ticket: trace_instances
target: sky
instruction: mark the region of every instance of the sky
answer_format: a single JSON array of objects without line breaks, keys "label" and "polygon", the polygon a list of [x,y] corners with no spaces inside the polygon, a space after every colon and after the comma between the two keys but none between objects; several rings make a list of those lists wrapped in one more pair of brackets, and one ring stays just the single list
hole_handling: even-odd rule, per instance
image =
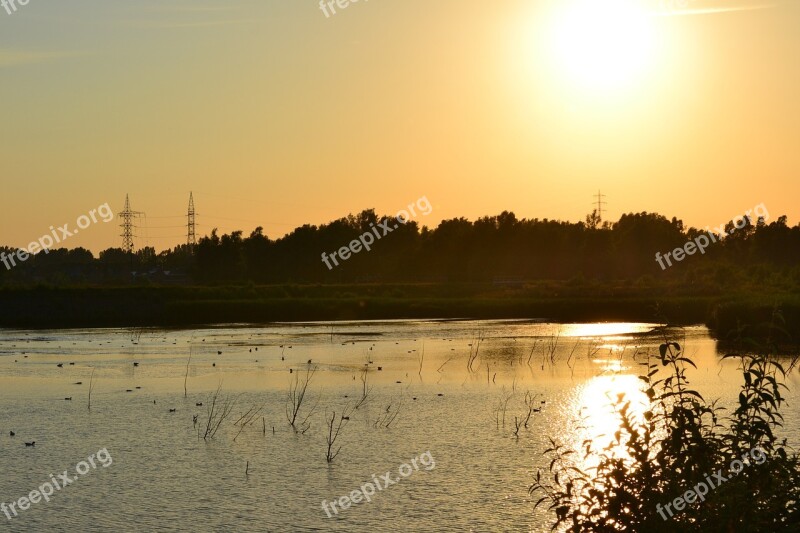
[{"label": "sky", "polygon": [[[520,217],[581,221],[592,209],[593,196],[601,189],[610,221],[627,212],[649,211],[677,217],[694,226],[718,225],[763,202],[773,218],[785,213],[793,225],[800,220],[800,1],[738,0],[367,0],[322,10],[317,0],[31,0],[10,14],[0,7],[0,245],[23,246],[105,203],[118,213],[129,193],[133,210],[142,211],[135,246],[171,247],[184,242],[188,195],[194,191],[199,235],[260,227],[273,239],[304,223],[319,224],[369,208],[391,215],[424,195],[434,210],[417,222],[433,227],[442,219],[463,216],[473,219],[510,210]],[[121,245],[119,219],[90,225],[63,245],[100,250]]]}]

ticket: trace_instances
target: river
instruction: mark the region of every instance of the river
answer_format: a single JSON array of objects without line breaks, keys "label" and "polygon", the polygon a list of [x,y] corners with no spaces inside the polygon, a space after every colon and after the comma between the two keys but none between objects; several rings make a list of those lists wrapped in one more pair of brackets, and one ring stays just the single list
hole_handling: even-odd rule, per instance
[{"label": "river", "polygon": [[[318,531],[550,531],[549,514],[534,509],[528,490],[537,469],[547,470],[548,459],[542,455],[551,437],[571,446],[617,429],[607,404],[621,392],[636,402],[641,396],[638,374],[646,354],[654,355],[666,337],[656,324],[629,323],[557,324],[525,320],[395,321],[239,325],[175,330],[153,329],[0,330],[0,503],[14,502],[66,470],[75,480],[44,500],[0,518],[7,531],[71,530]],[[687,375],[703,396],[735,402],[741,381],[735,361],[722,361],[716,342],[702,326],[671,330],[667,338],[679,342],[698,367]],[[397,481],[357,504],[323,508],[323,502],[337,501],[388,473]],[[797,370],[787,378],[786,435],[796,444],[798,435]],[[301,383],[312,373],[294,431],[287,421],[287,394],[293,383]],[[201,439],[217,389],[216,413],[228,405],[231,411],[213,438]],[[337,426],[344,411],[347,416],[333,450],[342,449],[330,464],[326,461],[328,420],[333,415]],[[75,468],[94,453],[95,465],[78,475]],[[526,399],[535,410],[517,432],[514,423],[527,417]],[[112,462],[100,463],[100,449]]]}]

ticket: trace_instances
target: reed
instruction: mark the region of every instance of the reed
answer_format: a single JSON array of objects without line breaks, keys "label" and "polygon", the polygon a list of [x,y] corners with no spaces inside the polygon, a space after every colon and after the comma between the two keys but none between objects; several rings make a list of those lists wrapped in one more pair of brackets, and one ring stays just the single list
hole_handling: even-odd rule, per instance
[{"label": "reed", "polygon": [[373,388],[368,385],[368,367],[365,366],[362,370],[360,378],[362,383],[362,394],[359,400],[353,409],[357,409],[367,401],[368,397],[371,392]]},{"label": "reed", "polygon": [[254,404],[235,421],[233,425],[239,428],[237,433],[233,439],[234,443],[238,437],[246,427],[254,422],[261,413],[265,406],[265,404],[257,405]]},{"label": "reed", "polygon": [[505,421],[508,404],[514,395],[514,392],[508,392],[503,385],[501,392],[501,396],[495,409],[496,424],[499,430],[502,421],[502,427],[505,427]]},{"label": "reed", "polygon": [[91,398],[93,390],[93,378],[95,370],[93,367],[92,371],[92,375],[91,373],[88,391],[88,407],[87,405],[89,412],[91,409]]},{"label": "reed", "polygon": [[229,417],[236,403],[236,398],[228,396],[221,398],[222,385],[221,382],[208,403],[206,424],[202,436],[203,440],[213,439],[225,420]]},{"label": "reed", "polygon": [[473,366],[478,357],[479,353],[480,346],[485,337],[484,338],[484,333],[481,329],[473,340],[473,342],[469,344],[470,350],[467,363],[467,368],[470,373],[475,372]]},{"label": "reed", "polygon": [[185,371],[184,388],[184,397],[186,398],[188,394],[187,389],[187,385],[189,369],[190,364],[192,356],[192,347],[190,344],[190,349]]},{"label": "reed", "polygon": [[287,395],[286,412],[286,416],[289,423],[295,432],[304,433],[309,429],[310,425],[308,421],[315,409],[313,406],[303,417],[300,413],[308,391],[308,388],[318,367],[308,364],[305,375],[301,380],[299,373],[295,374],[293,379],[290,383]]},{"label": "reed", "polygon": [[525,428],[528,428],[529,421],[533,412],[537,409],[534,403],[537,395],[531,395],[530,391],[526,391],[524,399],[524,403],[527,409],[527,413],[524,420],[523,424]]},{"label": "reed", "polygon": [[402,396],[399,401],[395,404],[395,400],[390,401],[388,405],[382,412],[373,424],[373,427],[380,428],[389,428],[398,415],[402,407]]},{"label": "reed", "polygon": [[331,463],[337,457],[341,450],[341,445],[334,451],[333,449],[342,430],[349,420],[349,416],[347,413],[347,408],[346,406],[338,419],[338,423],[334,424],[337,420],[335,411],[332,412],[328,425],[329,430],[326,439],[327,446],[326,455],[326,462]]},{"label": "reed", "polygon": [[423,365],[425,349],[425,343],[423,338],[421,354],[419,356],[419,367],[418,374],[421,378],[421,376]]}]

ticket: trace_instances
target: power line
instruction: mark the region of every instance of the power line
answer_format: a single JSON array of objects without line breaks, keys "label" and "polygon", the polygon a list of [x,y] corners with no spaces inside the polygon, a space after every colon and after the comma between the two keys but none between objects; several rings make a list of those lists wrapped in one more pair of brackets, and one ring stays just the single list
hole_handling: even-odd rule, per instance
[{"label": "power line", "polygon": [[192,192],[190,192],[188,212],[187,217],[188,221],[187,226],[187,245],[189,248],[190,253],[193,253],[196,245],[196,216]]},{"label": "power line", "polygon": [[122,249],[127,252],[132,253],[134,250],[134,240],[133,242],[135,224],[134,223],[134,217],[144,214],[141,212],[132,211],[130,207],[129,197],[127,193],[126,196],[124,210],[119,214],[122,218],[123,223],[120,225],[123,229],[123,233],[120,235],[123,239]]},{"label": "power line", "polygon": [[603,205],[607,203],[602,200],[606,195],[601,194],[599,189],[596,197],[597,199],[595,203],[597,207],[596,206],[596,210],[598,215],[598,221],[602,223],[602,217]]},{"label": "power line", "polygon": [[[186,238],[187,246],[193,251],[197,244],[197,233],[201,228],[206,231],[215,228],[223,231],[238,231],[242,229],[226,223],[214,223],[214,221],[223,221],[235,223],[253,224],[259,226],[284,226],[294,228],[300,226],[295,223],[260,221],[228,217],[199,215],[194,207],[193,192],[190,192],[188,212],[184,215],[169,215],[148,217],[146,213],[131,210],[129,197],[126,193],[125,209],[118,214],[122,218],[123,238],[123,250],[130,252],[135,251],[134,239],[140,240],[140,248],[150,246],[152,240],[170,240],[182,237]],[[174,225],[170,224],[154,226],[149,225],[149,218],[163,220],[183,218],[187,221],[182,225]],[[184,228],[186,232],[182,235],[168,235],[154,236],[150,234],[150,230],[173,229]],[[204,220],[208,223],[201,223],[196,220],[201,216]]]},{"label": "power line", "polygon": [[164,229],[183,228],[187,226],[183,225],[175,225],[173,226],[148,226],[148,229]]}]

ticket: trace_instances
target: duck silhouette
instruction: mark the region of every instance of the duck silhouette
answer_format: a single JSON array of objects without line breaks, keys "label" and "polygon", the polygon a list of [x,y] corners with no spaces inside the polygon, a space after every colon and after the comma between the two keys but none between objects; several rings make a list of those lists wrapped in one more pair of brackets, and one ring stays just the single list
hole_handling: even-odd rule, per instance
[{"label": "duck silhouette", "polygon": [[35,441],[31,441],[33,442],[25,442],[25,446],[28,447],[34,447],[35,445]]},{"label": "duck silhouette", "polygon": [[15,436],[15,432],[13,430],[9,432],[10,436],[13,437]]}]

